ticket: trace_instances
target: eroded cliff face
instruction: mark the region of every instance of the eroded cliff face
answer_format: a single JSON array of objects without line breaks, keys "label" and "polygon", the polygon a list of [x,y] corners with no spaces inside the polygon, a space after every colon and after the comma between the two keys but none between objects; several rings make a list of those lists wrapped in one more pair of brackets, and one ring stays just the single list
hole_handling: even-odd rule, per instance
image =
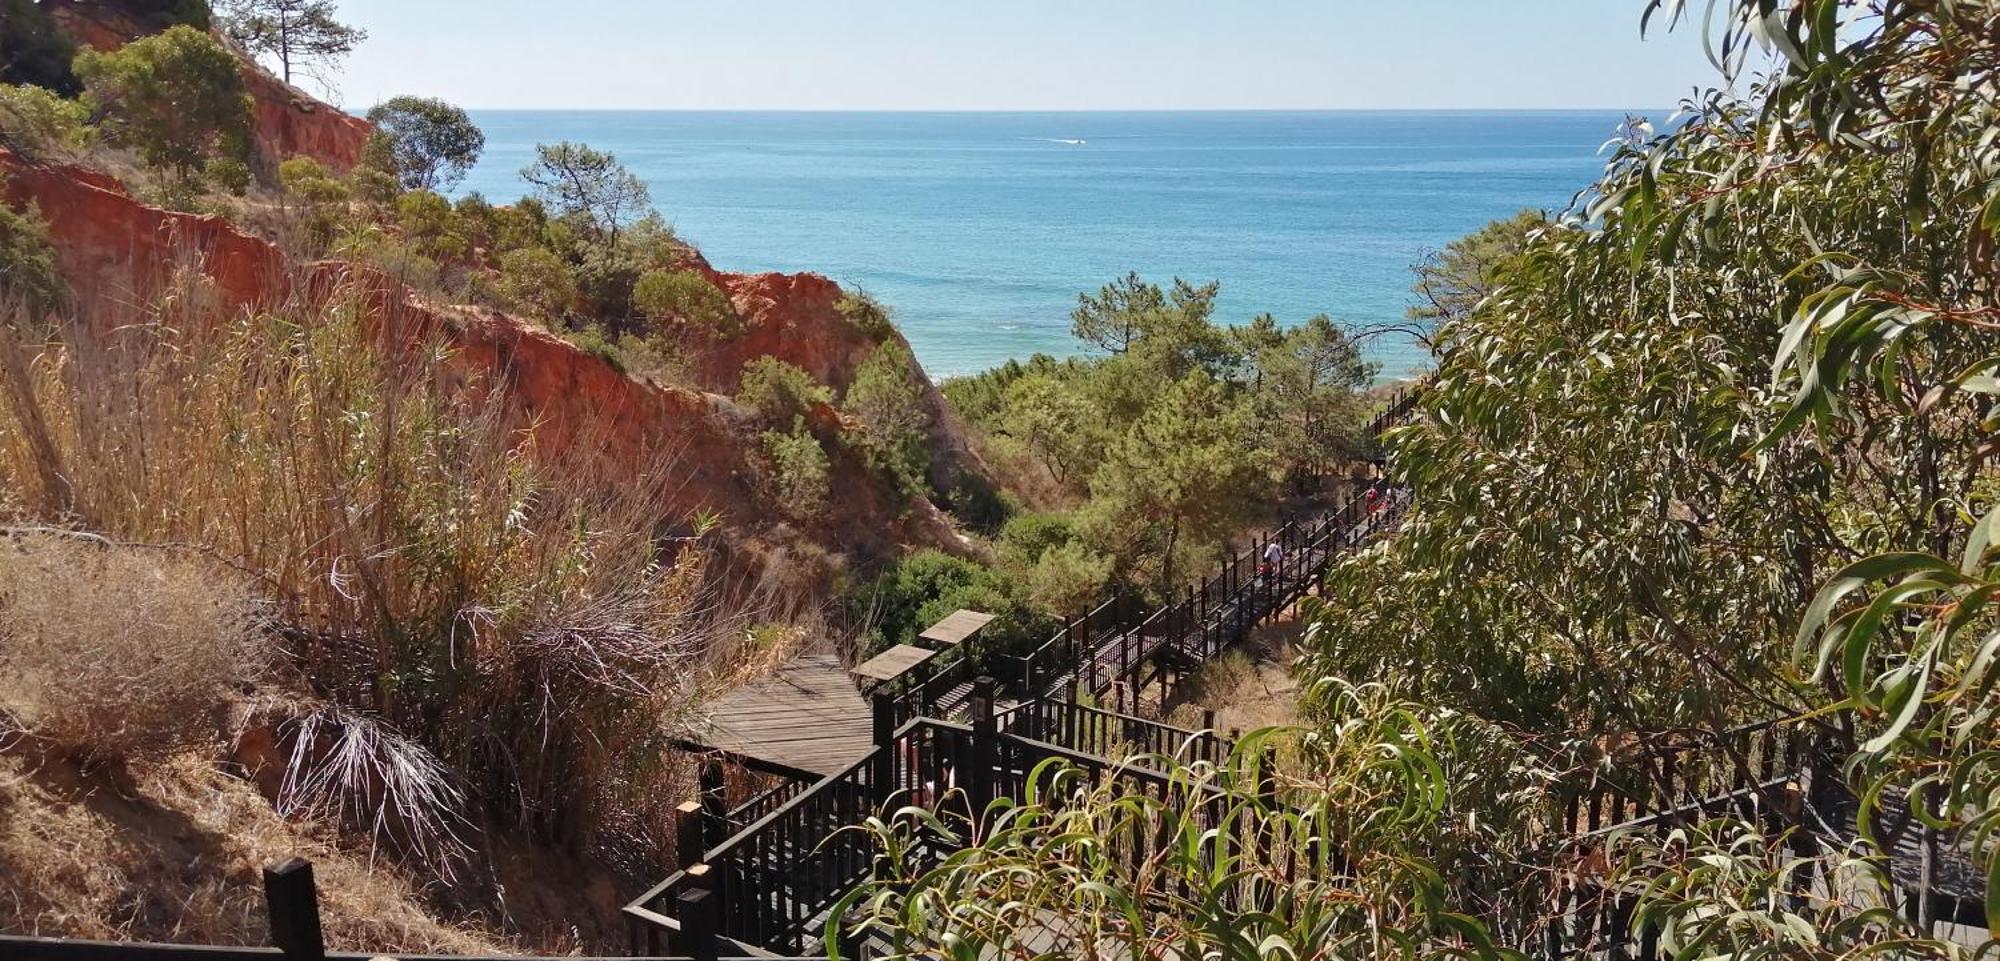
[{"label": "eroded cliff face", "polygon": [[[246,58],[243,71],[245,86],[253,102],[254,128],[253,141],[258,158],[268,167],[293,156],[307,156],[338,172],[346,172],[359,162],[372,130],[367,122],[309,96]],[[119,0],[54,0],[48,7],[59,24],[80,43],[101,51],[111,51],[151,31],[144,19]]]},{"label": "eroded cliff face", "polygon": [[[674,510],[713,512],[722,518],[723,534],[750,567],[803,564],[787,582],[808,587],[830,583],[834,566],[886,559],[913,545],[964,551],[968,545],[936,506],[920,498],[908,502],[841,444],[831,444],[833,505],[824,523],[807,531],[779,521],[754,489],[757,439],[747,419],[725,397],[737,390],[743,365],[758,356],[776,356],[841,391],[885,338],[847,322],[838,309],[845,292],[820,274],[720,272],[690,249],[687,262],[726,292],[744,321],[741,335],[694,347],[688,357],[698,389],[642,383],[549,331],[494,309],[424,303],[412,291],[364,267],[342,263],[291,264],[282,249],[222,218],[166,211],[137,201],[116,179],[85,168],[28,164],[0,150],[0,187],[9,203],[40,208],[80,315],[99,327],[135,322],[177,273],[194,270],[208,278],[224,310],[251,309],[338,289],[364,289],[376,320],[393,339],[442,334],[457,348],[450,361],[467,384],[499,384],[538,425],[534,442],[541,451],[567,455],[582,449],[605,462],[611,475],[663,486]],[[245,58],[244,77],[254,101],[254,138],[264,164],[303,154],[341,172],[359,162],[372,126],[289,86]],[[125,0],[48,0],[51,13],[81,43],[108,51],[156,29]],[[980,471],[942,394],[922,379],[933,416],[933,482],[948,491],[962,473]],[[814,433],[830,439],[851,428],[830,408],[813,412]],[[673,457],[663,469],[658,456],[663,449]]]},{"label": "eroded cliff face", "polygon": [[[733,393],[744,365],[759,356],[771,356],[799,367],[839,392],[849,388],[860,365],[884,342],[844,319],[838,307],[846,292],[834,281],[816,273],[734,273],[718,271],[696,252],[685,267],[701,272],[728,294],[744,324],[742,334],[704,350],[698,374],[709,388]],[[990,473],[966,441],[966,432],[956,413],[926,375],[920,375],[921,387],[931,414],[931,482],[938,490],[953,490],[962,475]],[[949,546],[956,551],[966,546],[956,537]],[[890,334],[906,348],[900,334]]]},{"label": "eroded cliff face", "polygon": [[[806,587],[827,584],[836,565],[888,557],[909,546],[963,547],[945,516],[923,499],[907,503],[854,457],[834,453],[834,508],[823,527],[803,531],[775,521],[753,485],[754,430],[721,394],[634,381],[602,359],[530,323],[493,309],[425,304],[411,290],[364,267],[338,262],[291,264],[280,249],[220,218],[167,211],[141,203],[111,177],[75,167],[30,165],[0,150],[0,177],[7,202],[40,209],[79,315],[98,327],[134,321],[177,274],[193,270],[208,278],[224,310],[258,309],[294,297],[317,297],[335,289],[362,290],[377,324],[394,341],[441,335],[456,348],[449,361],[466,384],[499,385],[537,426],[535,449],[551,455],[585,452],[600,461],[606,475],[660,486],[672,511],[714,512],[743,575],[763,574],[770,563],[806,565],[789,573],[788,583]],[[841,295],[837,284],[812,275],[714,273],[744,310],[746,340],[841,385],[852,380],[854,368],[876,346],[851,330],[834,308]],[[734,344],[699,362],[733,370],[758,347]],[[841,430],[837,415],[822,410],[816,426],[831,433]]]}]

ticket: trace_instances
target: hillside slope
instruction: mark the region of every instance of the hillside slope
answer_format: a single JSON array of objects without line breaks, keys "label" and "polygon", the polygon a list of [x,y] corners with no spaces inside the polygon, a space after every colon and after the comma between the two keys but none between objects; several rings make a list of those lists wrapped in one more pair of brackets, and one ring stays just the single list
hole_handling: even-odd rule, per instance
[{"label": "hillside slope", "polygon": [[[50,319],[59,333],[16,342],[30,348],[22,368],[49,377],[34,387],[62,395],[62,366],[94,341],[100,360],[124,349],[114,332],[200,318],[193,328],[253,327],[248,318],[332,318],[358,303],[369,349],[387,358],[425,358],[424,379],[477,403],[465,404],[478,417],[504,407],[513,426],[508,456],[543,463],[631,492],[559,492],[585,503],[593,498],[644,503],[654,510],[631,556],[673,558],[681,543],[697,542],[706,589],[684,612],[714,617],[713,646],[689,654],[790,643],[812,630],[768,631],[770,621],[812,624],[825,604],[857,575],[918,548],[971,550],[953,520],[930,499],[870,463],[858,438],[867,429],[834,404],[814,403],[805,419],[827,452],[828,508],[805,518],[777,508],[765,477],[766,423],[732,400],[745,364],[768,356],[802,368],[837,397],[854,384],[863,365],[885,347],[908,350],[893,328],[857,324],[842,309],[849,295],[834,281],[815,274],[735,273],[716,269],[690,248],[683,268],[698,272],[728,297],[742,330],[727,338],[683,344],[685,375],[670,384],[628,375],[613,358],[566,338],[561,325],[486,306],[447,303],[364,262],[307,259],[265,220],[170,211],[105,170],[0,151],[0,203],[33,214],[69,296],[55,318],[7,318],[36,328]],[[329,932],[343,947],[408,951],[547,952],[617,947],[616,906],[671,848],[634,846],[626,862],[554,829],[530,837],[492,811],[471,810],[480,890],[449,893],[422,873],[375,863],[365,825],[286,811],[282,788],[245,761],[246,729],[205,732],[202,744],[164,763],[126,766],[113,752],[55,750],[40,742],[15,678],[0,678],[0,931],[234,943],[260,941],[255,867],[275,857],[303,852],[324,864]],[[359,160],[372,128],[245,63],[254,116],[254,166],[267,181],[277,162],[298,155],[343,172]],[[311,669],[324,664],[291,649],[294,673],[261,730],[275,755],[314,764],[294,739],[301,718],[351,705],[409,733],[429,717],[390,717],[400,675],[363,670],[362,693]],[[47,0],[44,5],[77,40],[110,50],[149,31],[136,3]],[[935,488],[984,471],[966,445],[949,406],[921,371],[912,372],[931,427],[929,471]],[[594,838],[661,827],[648,804],[681,798],[682,772],[673,758],[655,759],[663,786],[620,812],[633,824],[591,825]],[[88,517],[26,508],[25,491],[0,486],[0,523],[91,528]],[[301,638],[329,650],[351,640],[331,618],[308,625],[265,622],[272,648]],[[697,698],[707,664],[659,659],[670,666],[656,692],[679,702]],[[244,198],[218,198],[215,209],[276,211],[284,202],[268,181]],[[142,523],[119,532],[142,554],[165,547]],[[202,509],[125,497],[139,515]],[[71,441],[90,435],[88,412],[57,426]],[[231,545],[200,542],[191,548],[233,567]],[[513,596],[477,599],[467,616],[499,618],[492,611]],[[393,531],[370,561],[404,552]],[[483,772],[459,760],[458,781],[470,786]],[[267,611],[296,601],[280,592],[259,598]],[[346,574],[340,562],[319,579],[322,588]],[[656,731],[679,703],[644,719]],[[0,624],[0,666],[14,663]],[[10,607],[9,587],[0,577],[0,615]],[[80,397],[79,412],[117,390]],[[572,610],[533,611],[556,624]],[[170,443],[152,449],[173,459],[184,453]],[[197,538],[164,536],[181,551]],[[647,637],[649,644],[680,644],[681,637]],[[418,656],[397,663],[428,672]]]}]

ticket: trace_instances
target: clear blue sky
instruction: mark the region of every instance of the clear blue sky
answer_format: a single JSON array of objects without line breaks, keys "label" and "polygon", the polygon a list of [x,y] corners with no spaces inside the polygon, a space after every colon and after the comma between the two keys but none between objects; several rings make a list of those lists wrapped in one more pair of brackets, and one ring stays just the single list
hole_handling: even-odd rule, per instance
[{"label": "clear blue sky", "polygon": [[834,109],[1663,108],[1714,78],[1693,29],[1639,39],[1640,0],[1022,0],[993,3],[933,0],[338,0],[343,16],[372,34],[339,74],[339,100],[352,108],[405,92],[437,96],[474,108]]}]

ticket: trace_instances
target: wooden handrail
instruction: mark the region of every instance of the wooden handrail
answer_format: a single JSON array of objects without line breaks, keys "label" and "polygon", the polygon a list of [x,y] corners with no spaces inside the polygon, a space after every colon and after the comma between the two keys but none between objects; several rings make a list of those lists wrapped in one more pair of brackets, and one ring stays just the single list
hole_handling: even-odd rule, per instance
[{"label": "wooden handrail", "polygon": [[[237,946],[0,935],[0,961],[278,961],[287,957],[281,949],[265,946]],[[506,955],[425,955],[378,952],[328,952],[325,956],[332,961],[370,961],[387,955],[401,961],[687,961],[691,959],[657,955],[643,958]],[[730,961],[825,961],[821,958],[797,957],[789,959],[761,952],[721,956]]]}]

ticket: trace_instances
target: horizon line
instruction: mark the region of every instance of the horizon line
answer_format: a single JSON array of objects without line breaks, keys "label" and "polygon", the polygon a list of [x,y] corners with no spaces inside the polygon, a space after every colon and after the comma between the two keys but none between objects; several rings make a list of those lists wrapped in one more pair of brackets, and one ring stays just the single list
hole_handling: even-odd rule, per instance
[{"label": "horizon line", "polygon": [[[1107,107],[1048,108],[1022,107],[996,108],[861,107],[585,107],[559,106],[466,106],[461,108],[470,111],[497,112],[632,113],[899,114],[1248,114],[1252,113],[1287,114],[1491,113],[1496,114],[1545,113],[1630,113],[1647,110],[1675,110],[1679,106],[1663,107],[1604,106],[1556,107],[1167,107],[1149,108]],[[342,109],[367,109],[353,105]]]}]

